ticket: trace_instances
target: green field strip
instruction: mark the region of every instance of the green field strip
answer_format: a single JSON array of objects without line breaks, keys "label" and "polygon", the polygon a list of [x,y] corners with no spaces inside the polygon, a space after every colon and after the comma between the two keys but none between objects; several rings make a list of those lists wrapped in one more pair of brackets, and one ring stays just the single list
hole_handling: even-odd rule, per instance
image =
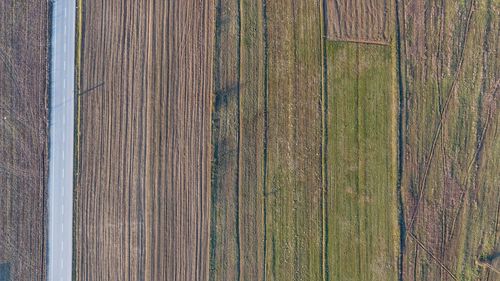
[{"label": "green field strip", "polygon": [[397,224],[396,172],[396,138],[395,127],[396,117],[394,108],[396,100],[392,47],[386,46],[341,42],[328,42],[327,46],[328,140],[327,148],[328,184],[327,210],[328,214],[328,248],[327,248],[329,280],[398,280],[398,270],[399,232]]},{"label": "green field strip", "polygon": [[214,157],[212,169],[212,194],[210,280],[256,280],[264,276],[264,156],[264,61],[263,4],[252,1],[222,0],[217,4],[215,66],[215,91],[212,126]]},{"label": "green field strip", "polygon": [[216,7],[216,19],[214,61],[214,72],[215,92],[212,119],[212,143],[214,156],[212,164],[212,186],[211,229],[210,238],[211,242],[210,255],[210,280],[239,280],[240,266],[239,215],[239,163],[240,145],[239,140],[240,130],[240,102],[239,95],[240,83],[239,79],[240,55],[240,9],[238,1],[230,0],[219,0]]},{"label": "green field strip", "polygon": [[266,219],[266,280],[322,280],[322,158],[321,154],[322,132],[322,54],[322,42],[320,8],[318,1],[303,1],[266,1],[268,45],[268,93],[268,104],[267,121],[268,127],[265,213]]},{"label": "green field strip", "polygon": [[[78,94],[81,92],[81,85],[82,72],[81,68],[83,44],[82,38],[83,32],[83,0],[76,0],[76,30],[75,34],[76,38],[75,47],[75,119],[74,154],[74,164],[73,181],[75,184],[78,180],[79,170],[81,169],[80,164],[81,155],[80,151],[81,147],[81,100],[82,96]],[[73,249],[77,249],[76,240],[77,236],[76,232],[76,228],[73,228]],[[73,225],[78,225],[80,219],[77,215],[73,215]],[[78,202],[78,192],[73,192],[73,202]],[[72,276],[77,276],[77,267],[73,265],[72,271]],[[76,204],[74,204],[73,210],[73,214],[77,214]],[[77,262],[74,254],[72,260],[73,264]]]},{"label": "green field strip", "polygon": [[499,149],[494,140],[498,129],[498,117],[495,109],[499,106],[494,96],[500,90],[496,87],[499,77],[498,50],[499,24],[498,5],[493,1],[473,1],[467,2],[445,1],[444,6],[434,5],[420,8],[430,14],[442,15],[438,21],[428,21],[419,26],[420,10],[407,10],[405,28],[406,38],[404,42],[406,51],[405,63],[406,127],[404,142],[408,148],[404,166],[403,191],[408,229],[414,236],[407,239],[403,269],[404,277],[409,279],[438,280],[445,278],[452,280],[495,280],[499,277],[490,267],[496,265],[488,257],[497,252],[499,247],[497,223],[499,191],[498,161]]},{"label": "green field strip", "polygon": [[240,159],[240,181],[239,196],[240,200],[239,217],[240,249],[240,280],[261,280],[264,275],[264,189],[264,166],[265,109],[264,76],[264,23],[263,6],[260,1],[242,0],[240,4],[241,10],[240,76]]}]

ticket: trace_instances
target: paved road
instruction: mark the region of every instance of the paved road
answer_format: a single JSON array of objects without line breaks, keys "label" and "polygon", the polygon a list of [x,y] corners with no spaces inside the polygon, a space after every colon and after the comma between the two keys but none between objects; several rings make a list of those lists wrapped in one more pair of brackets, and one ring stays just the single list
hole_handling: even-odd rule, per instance
[{"label": "paved road", "polygon": [[51,87],[50,96],[51,100],[50,111],[50,132],[49,141],[50,145],[49,162],[49,225],[48,256],[48,281],[61,280],[70,281],[72,273],[72,230],[73,198],[73,173],[74,119],[74,71],[75,49],[75,23],[76,5],[75,0],[57,0],[53,2],[52,27],[52,44],[51,57],[52,61],[51,72]]}]

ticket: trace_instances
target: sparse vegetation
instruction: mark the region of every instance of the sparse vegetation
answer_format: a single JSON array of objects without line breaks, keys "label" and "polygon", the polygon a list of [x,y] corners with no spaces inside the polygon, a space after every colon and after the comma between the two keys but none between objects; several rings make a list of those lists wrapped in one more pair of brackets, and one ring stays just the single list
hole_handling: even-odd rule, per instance
[{"label": "sparse vegetation", "polygon": [[497,113],[499,85],[499,6],[497,1],[442,1],[438,3],[411,1],[401,1],[400,12],[404,21],[402,38],[404,71],[404,138],[403,193],[407,232],[403,269],[404,280],[498,280],[499,276],[492,268],[498,268],[500,263],[496,262],[491,268],[482,266],[477,262],[480,256],[498,250],[499,244],[498,216],[500,200],[500,179],[498,175],[500,155],[498,133],[499,117]]}]

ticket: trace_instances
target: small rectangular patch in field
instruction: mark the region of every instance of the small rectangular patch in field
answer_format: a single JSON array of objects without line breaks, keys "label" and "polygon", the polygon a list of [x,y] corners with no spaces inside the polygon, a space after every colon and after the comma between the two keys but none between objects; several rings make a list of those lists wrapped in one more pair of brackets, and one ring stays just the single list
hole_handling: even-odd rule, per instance
[{"label": "small rectangular patch in field", "polygon": [[327,5],[327,12],[326,16],[327,24],[327,36],[329,40],[344,41],[358,41],[362,42],[384,44],[389,42],[389,30],[391,5],[390,0],[328,0]]},{"label": "small rectangular patch in field", "polygon": [[10,281],[10,264],[8,263],[0,263],[0,281]]}]

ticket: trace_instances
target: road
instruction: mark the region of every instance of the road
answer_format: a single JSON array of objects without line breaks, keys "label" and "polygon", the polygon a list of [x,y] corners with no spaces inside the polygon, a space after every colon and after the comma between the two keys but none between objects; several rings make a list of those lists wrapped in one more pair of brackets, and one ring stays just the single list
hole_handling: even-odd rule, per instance
[{"label": "road", "polygon": [[76,5],[75,0],[61,0],[53,2],[52,17],[51,81],[50,100],[50,130],[49,143],[50,147],[49,158],[49,208],[48,273],[48,280],[71,280],[72,274],[72,225],[73,203],[73,162],[74,130],[74,71],[75,49],[75,25]]}]

